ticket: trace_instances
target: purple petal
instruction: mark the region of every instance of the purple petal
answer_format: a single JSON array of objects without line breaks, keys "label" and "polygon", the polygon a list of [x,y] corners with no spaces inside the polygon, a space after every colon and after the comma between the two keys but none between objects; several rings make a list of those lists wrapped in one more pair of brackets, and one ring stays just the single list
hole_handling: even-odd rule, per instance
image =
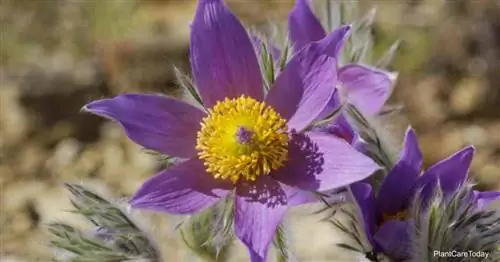
[{"label": "purple petal", "polygon": [[343,25],[338,28],[327,36],[327,38],[333,43],[328,47],[329,54],[339,60],[339,54],[351,32],[351,25]]},{"label": "purple petal", "polygon": [[348,122],[344,114],[340,114],[334,121],[333,123],[329,124],[326,128],[327,132],[345,140],[347,142],[351,144],[353,143],[356,135],[356,133]]},{"label": "purple petal", "polygon": [[455,153],[451,156],[443,160],[429,168],[425,173],[427,175],[431,175],[435,174],[439,179],[439,183],[445,195],[451,194],[461,185],[466,181],[468,173],[473,157],[475,150],[473,146],[469,146]]},{"label": "purple petal", "polygon": [[329,116],[337,110],[338,110],[341,105],[340,100],[338,89],[334,88],[334,93],[331,97],[326,106],[323,110],[319,115],[316,120],[322,120]]},{"label": "purple petal", "polygon": [[383,224],[379,229],[374,237],[377,244],[383,251],[393,259],[400,261],[408,258],[410,254],[411,250],[411,240],[410,236],[411,228],[411,222],[407,221],[402,221],[392,220]]},{"label": "purple petal", "polygon": [[414,198],[418,197],[419,201],[421,202],[421,206],[425,209],[430,200],[431,200],[436,193],[436,189],[438,185],[438,178],[437,174],[425,174],[424,172],[424,175],[420,176],[417,180],[413,189],[412,188],[412,192],[411,196]]},{"label": "purple petal", "polygon": [[205,0],[199,2],[195,17],[193,22],[190,41],[191,61],[194,78],[206,107],[211,107],[218,101],[228,98],[234,98],[245,94],[261,102],[263,98],[263,84],[259,66],[255,51],[246,31],[242,25],[221,0]]},{"label": "purple petal", "polygon": [[355,183],[350,186],[350,189],[355,201],[361,212],[363,219],[363,224],[366,236],[369,241],[372,245],[376,245],[373,238],[377,224],[377,219],[378,215],[375,208],[375,199],[373,191],[371,185],[364,183]]},{"label": "purple petal", "polygon": [[118,121],[123,126],[128,137],[138,144],[145,147],[168,155],[187,158],[196,154],[195,148],[197,131],[200,129],[200,123],[205,113],[193,106],[178,100],[164,96],[154,95],[132,94],[125,94],[109,99],[97,100],[86,105],[83,109],[92,113]]},{"label": "purple petal", "polygon": [[130,200],[129,202],[133,208],[139,208],[152,210],[176,214],[189,214],[198,212],[211,206],[230,193],[233,186],[230,182],[222,180],[215,180],[212,175],[207,173],[203,164],[199,159],[191,159],[183,163],[167,169],[146,181]]},{"label": "purple petal", "polygon": [[[318,202],[319,199],[315,192],[308,191],[300,189],[301,188],[291,186],[281,183],[280,182],[281,187],[284,191],[287,196],[287,202],[290,207],[302,205],[302,204],[313,203]],[[340,202],[343,196],[340,194],[336,194],[338,195],[332,196],[332,202]]]},{"label": "purple petal", "polygon": [[291,11],[289,15],[288,21],[289,29],[289,37],[295,51],[298,51],[302,48],[307,44],[311,42],[317,41],[323,38],[326,34],[320,22],[312,12],[306,0],[297,0],[295,6]]},{"label": "purple petal", "polygon": [[408,129],[405,136],[404,147],[399,160],[383,181],[378,194],[377,203],[378,208],[384,213],[395,213],[405,207],[412,193],[412,190],[419,176],[423,161],[423,157],[419,147],[417,137],[413,129],[409,128]]},{"label": "purple petal", "polygon": [[334,93],[334,88],[337,81],[336,70],[337,60],[329,54],[335,43],[330,36],[320,41],[311,43],[305,47],[289,61],[283,72],[279,75],[274,85],[266,97],[266,102],[274,108],[283,117],[289,120],[288,127],[301,130],[307,126],[321,114]]},{"label": "purple petal", "polygon": [[343,139],[347,142],[351,144],[357,151],[362,153],[367,154],[366,142],[362,139],[358,132],[356,132],[348,121],[344,113],[342,113],[337,117],[331,123],[321,127],[316,128],[312,131],[318,131],[327,133],[332,134],[338,137]]},{"label": "purple petal", "polygon": [[436,186],[440,185],[444,196],[448,196],[454,193],[455,190],[466,181],[467,176],[474,152],[474,148],[470,146],[459,151],[429,168],[423,175],[419,177],[413,189],[413,194],[419,193],[423,206],[425,206],[435,193]]},{"label": "purple petal", "polygon": [[235,203],[235,232],[239,239],[248,247],[251,262],[265,262],[266,260],[269,247],[279,225],[287,209],[287,195],[278,182],[274,180],[269,176],[263,176],[258,178],[255,183],[242,183],[238,185]]},{"label": "purple petal", "polygon": [[379,166],[369,158],[356,150],[346,142],[329,134],[310,132],[308,135],[293,133],[289,145],[289,158],[285,166],[273,173],[273,177],[282,182],[288,185],[298,187],[304,190],[315,191],[323,191],[340,188],[364,179],[368,177],[380,168]]},{"label": "purple petal", "polygon": [[476,195],[477,206],[479,209],[483,209],[488,208],[491,204],[495,202],[500,201],[500,192],[494,191],[484,192],[480,192],[474,191],[475,197]]},{"label": "purple petal", "polygon": [[374,115],[380,111],[390,96],[392,92],[393,83],[388,74],[382,71],[362,65],[353,64],[342,67],[339,71],[339,79],[342,84],[342,89],[348,101],[354,105],[363,113],[369,115]]}]

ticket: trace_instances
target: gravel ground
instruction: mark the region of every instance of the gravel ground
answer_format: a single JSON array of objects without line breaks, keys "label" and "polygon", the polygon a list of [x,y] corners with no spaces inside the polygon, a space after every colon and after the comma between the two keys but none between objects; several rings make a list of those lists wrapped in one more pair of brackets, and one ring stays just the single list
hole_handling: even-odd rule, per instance
[{"label": "gravel ground", "polygon": [[[61,186],[63,182],[82,182],[111,191],[119,197],[131,195],[144,180],[159,169],[159,162],[127,139],[117,125],[78,111],[82,105],[94,99],[116,95],[123,92],[165,92],[182,97],[182,91],[176,89],[171,64],[188,71],[187,55],[188,27],[195,6],[193,1],[141,1],[136,7],[133,1],[79,1],[58,5],[50,1],[23,1],[5,0],[0,5],[0,20],[2,24],[2,42],[0,52],[0,261],[49,261],[51,254],[43,226],[51,221],[61,220],[84,226],[82,219],[67,212],[70,208],[67,194]],[[498,85],[500,79],[500,2],[493,1],[455,1],[443,6],[431,0],[394,5],[392,1],[380,1],[375,37],[392,41],[399,37],[403,44],[394,66],[401,74],[391,103],[405,105],[402,117],[395,118],[391,124],[396,137],[400,138],[408,123],[412,123],[420,138],[428,166],[463,146],[472,143],[478,148],[472,171],[483,189],[500,188],[500,92]],[[302,261],[346,261],[352,254],[343,256],[332,247],[338,238],[319,217],[310,215],[315,207],[303,207],[290,215],[297,254]],[[249,24],[259,24],[270,18],[282,19],[293,4],[289,1],[260,0],[251,3],[233,0],[228,5]],[[166,261],[186,261],[190,254],[180,243],[172,228],[176,217],[142,214],[147,221],[153,221],[155,235],[165,251]],[[246,261],[246,255],[240,247],[231,261]]]}]

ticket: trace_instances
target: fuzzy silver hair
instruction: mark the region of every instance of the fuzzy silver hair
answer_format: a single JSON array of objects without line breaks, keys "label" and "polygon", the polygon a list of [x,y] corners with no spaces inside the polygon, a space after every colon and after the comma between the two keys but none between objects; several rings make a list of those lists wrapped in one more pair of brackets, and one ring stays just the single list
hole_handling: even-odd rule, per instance
[{"label": "fuzzy silver hair", "polygon": [[[420,200],[416,198],[411,208],[412,216],[415,220],[415,226],[412,233],[413,249],[411,262],[447,262],[451,261],[462,262],[475,262],[484,261],[489,262],[500,261],[500,209],[478,209],[473,195],[471,183],[466,183],[457,190],[453,195],[444,197],[442,192],[438,189],[429,203],[424,206]],[[469,252],[476,252],[477,257],[471,256]],[[479,256],[482,251],[489,256]],[[451,255],[455,253],[464,256]]]},{"label": "fuzzy silver hair", "polygon": [[72,196],[71,201],[75,209],[74,212],[81,215],[95,226],[93,232],[85,232],[70,225],[63,223],[53,223],[48,225],[48,230],[52,236],[51,246],[55,248],[56,260],[73,262],[80,261],[92,262],[113,261],[133,261],[156,262],[162,261],[162,257],[156,245],[153,241],[126,213],[123,209],[116,204],[95,193],[83,186],[74,184],[65,184]]}]

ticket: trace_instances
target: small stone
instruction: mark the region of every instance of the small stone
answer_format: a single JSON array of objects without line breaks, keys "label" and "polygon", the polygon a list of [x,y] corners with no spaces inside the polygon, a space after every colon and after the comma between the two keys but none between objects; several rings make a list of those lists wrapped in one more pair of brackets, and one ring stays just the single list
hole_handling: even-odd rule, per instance
[{"label": "small stone", "polygon": [[28,143],[20,147],[16,158],[14,164],[13,162],[13,167],[15,171],[18,175],[27,176],[34,176],[38,175],[38,172],[41,171],[44,164],[47,156],[47,152],[39,145],[35,143]]},{"label": "small stone", "polygon": [[12,216],[12,223],[10,226],[11,229],[14,234],[21,234],[26,232],[29,231],[32,226],[32,222],[27,212],[19,212]]},{"label": "small stone", "polygon": [[[448,155],[460,149],[470,143],[466,141],[466,134],[463,127],[453,125],[449,125],[443,130],[442,134],[443,136],[441,140],[442,147],[443,153],[444,151]],[[436,141],[437,142],[440,140]],[[436,145],[435,143],[434,146]]]},{"label": "small stone", "polygon": [[68,174],[69,176],[74,177],[78,177],[80,178],[85,177],[92,176],[97,169],[103,164],[102,152],[100,147],[93,145],[91,146],[87,146],[80,155],[73,165],[75,172],[74,174]]},{"label": "small stone", "polygon": [[473,145],[478,147],[482,146],[486,146],[489,142],[488,134],[484,128],[478,125],[471,125],[467,127],[466,127],[464,131],[464,137],[465,143],[473,144]]},{"label": "small stone", "polygon": [[2,86],[0,89],[0,133],[3,133],[0,137],[0,148],[7,148],[13,146],[22,141],[22,140],[26,135],[29,129],[29,118],[26,111],[22,108],[18,102],[20,93],[17,86]]},{"label": "small stone", "polygon": [[26,260],[15,256],[0,256],[0,261],[3,262],[26,262]]},{"label": "small stone", "polygon": [[490,162],[492,161],[491,158],[492,152],[493,154],[493,149],[491,148],[486,147],[477,148],[477,149],[475,153],[471,167],[471,169],[476,171],[479,170],[484,167]]},{"label": "small stone", "polygon": [[492,147],[500,148],[500,122],[496,123],[491,123],[487,128],[489,143]]},{"label": "small stone", "polygon": [[458,84],[452,92],[450,96],[450,106],[451,110],[454,114],[461,115],[466,115],[470,114],[475,110],[479,108],[484,102],[486,98],[488,90],[486,83],[482,80],[477,78],[466,78],[458,83]]},{"label": "small stone", "polygon": [[448,109],[439,98],[439,92],[446,84],[445,80],[439,76],[430,76],[418,83],[414,90],[407,90],[404,100],[406,108],[408,106],[408,116],[412,121],[417,120],[415,124],[419,124],[426,127],[432,127],[442,123],[445,119],[448,113]]},{"label": "small stone", "polygon": [[56,148],[54,149],[54,153],[48,164],[50,168],[53,172],[60,172],[64,168],[73,163],[77,156],[80,150],[81,146],[79,142],[75,139],[66,139],[57,144]]},{"label": "small stone", "polygon": [[116,141],[121,139],[124,138],[125,134],[124,135],[123,131],[120,126],[116,123],[112,121],[110,121],[103,124],[102,125],[100,131],[101,136],[103,140],[112,140]]},{"label": "small stone", "polygon": [[23,209],[29,201],[31,201],[39,196],[46,186],[43,181],[26,181],[20,180],[14,184],[10,184],[5,188],[0,191],[0,198],[1,202],[2,212],[13,212],[18,211]]},{"label": "small stone", "polygon": [[87,223],[81,215],[76,214],[69,212],[75,208],[70,204],[69,192],[61,185],[59,183],[57,187],[47,188],[36,198],[34,204],[37,209],[39,213],[40,219],[40,223],[43,225],[47,224],[51,222],[62,221],[69,223],[73,225],[81,225],[79,226],[87,225]]},{"label": "small stone", "polygon": [[[106,143],[102,145],[103,162],[103,166],[100,171],[102,173],[106,175],[113,175],[117,173],[122,167],[126,165],[125,160],[124,150],[118,145],[111,143]],[[121,174],[116,174],[119,175]]]},{"label": "small stone", "polygon": [[11,167],[7,165],[3,166],[0,165],[0,189],[5,187],[7,183],[11,182],[14,178],[14,173]]},{"label": "small stone", "polygon": [[[294,208],[287,216],[289,232],[293,240],[292,246],[296,253],[299,261],[352,261],[356,254],[352,252],[347,252],[345,249],[335,246],[339,243],[344,243],[352,245],[356,245],[352,239],[341,231],[325,221],[330,215],[329,211],[317,212],[325,207],[323,204],[308,204]],[[334,218],[344,223],[348,220],[347,216],[338,211]],[[350,211],[353,206],[345,205],[343,207]]]},{"label": "small stone", "polygon": [[127,155],[128,162],[132,165],[142,170],[147,172],[151,172],[155,170],[158,165],[157,157],[150,154],[147,154],[139,149],[135,148],[135,150],[128,150]]},{"label": "small stone", "polygon": [[494,187],[500,183],[500,166],[499,166],[495,164],[487,164],[479,170],[478,175],[477,177],[481,184],[485,185],[490,188],[493,186]]},{"label": "small stone", "polygon": [[[127,178],[127,180],[122,183],[119,183],[120,191],[121,192],[125,195],[133,195],[140,187],[145,181],[145,178],[141,178],[131,177],[132,178]],[[151,176],[153,176],[156,174],[151,173]]]}]

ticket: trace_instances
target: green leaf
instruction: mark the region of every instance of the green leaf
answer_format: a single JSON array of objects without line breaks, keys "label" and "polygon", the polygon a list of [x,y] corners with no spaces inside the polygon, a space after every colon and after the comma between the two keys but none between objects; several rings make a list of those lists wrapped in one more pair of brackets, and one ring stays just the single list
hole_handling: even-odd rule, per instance
[{"label": "green leaf", "polygon": [[291,256],[292,256],[291,252],[289,248],[289,244],[287,239],[285,229],[283,224],[280,224],[277,229],[276,232],[275,236],[273,240],[273,244],[276,248],[277,254],[277,261],[280,262],[287,262],[291,261]]},{"label": "green leaf", "polygon": [[53,223],[48,225],[47,229],[52,238],[51,245],[57,249],[66,251],[73,255],[63,261],[87,261],[91,262],[106,261],[135,261],[138,259],[145,259],[152,262],[161,261],[161,255],[157,249],[155,244],[148,237],[127,215],[120,207],[95,193],[80,185],[74,184],[65,184],[72,196],[71,201],[75,209],[72,212],[83,216],[95,225],[95,230],[83,233],[80,229],[64,223]]},{"label": "green leaf", "polygon": [[281,73],[284,69],[288,60],[289,51],[290,49],[289,44],[286,44],[281,56],[279,66],[280,71]]},{"label": "green leaf", "polygon": [[209,261],[218,262],[222,262],[227,261],[228,252],[231,247],[234,240],[233,229],[233,201],[228,198],[218,203],[214,206],[201,213],[191,216],[187,221],[183,223],[179,230],[182,239],[188,248],[194,252],[199,257]]},{"label": "green leaf", "polygon": [[357,253],[362,253],[364,252],[360,250],[347,244],[341,243],[337,243],[336,245],[342,248],[346,249],[350,251],[359,252]]}]

